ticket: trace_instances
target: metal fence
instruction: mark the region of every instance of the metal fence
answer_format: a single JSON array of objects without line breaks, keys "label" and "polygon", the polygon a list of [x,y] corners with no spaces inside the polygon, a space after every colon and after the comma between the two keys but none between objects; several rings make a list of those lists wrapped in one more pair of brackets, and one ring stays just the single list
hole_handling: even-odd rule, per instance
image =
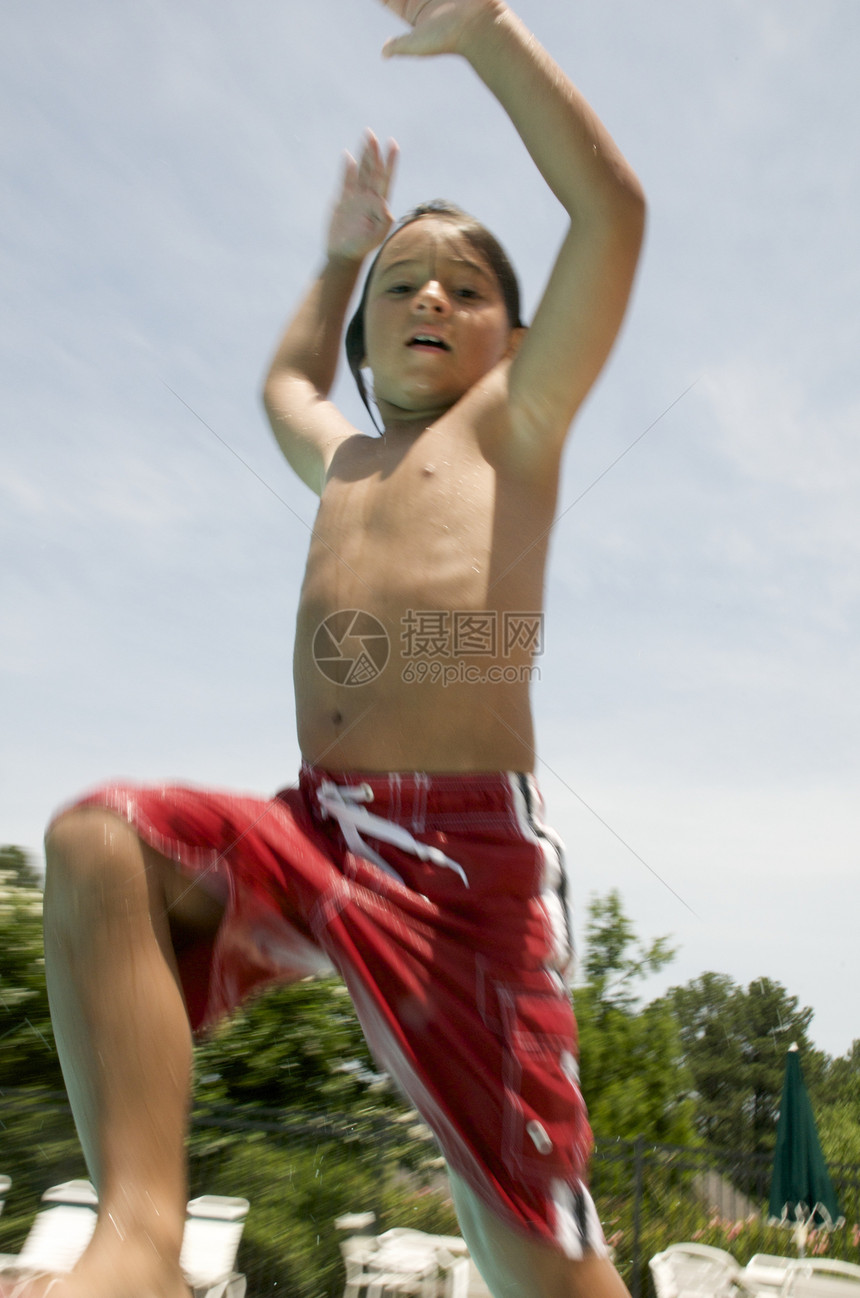
[{"label": "metal fence", "polygon": [[[379,1232],[393,1225],[408,1225],[435,1233],[453,1233],[456,1225],[437,1151],[414,1114],[375,1110],[356,1115],[284,1114],[274,1110],[243,1113],[210,1110],[196,1112],[189,1142],[190,1194],[219,1193],[245,1196],[252,1202],[238,1261],[248,1278],[248,1298],[336,1298],[344,1289],[335,1218],[346,1212],[373,1211]],[[634,1298],[651,1294],[647,1259],[673,1241],[696,1239],[729,1249],[742,1265],[756,1252],[793,1254],[791,1234],[768,1225],[770,1158],[737,1152],[598,1138],[592,1163],[592,1190],[618,1266]],[[46,1186],[86,1174],[65,1099],[55,1094],[0,1091],[0,1171],[14,1180],[0,1224],[0,1252],[15,1252],[22,1242]],[[860,1167],[830,1167],[846,1226],[830,1235],[812,1233],[806,1250],[860,1261]]]},{"label": "metal fence", "polygon": [[[592,1163],[591,1186],[606,1234],[615,1251],[616,1261],[634,1298],[651,1292],[648,1259],[672,1242],[695,1240],[728,1249],[743,1266],[757,1252],[794,1256],[797,1247],[790,1229],[770,1224],[769,1207],[771,1156],[732,1150],[655,1144],[642,1138],[632,1141],[597,1138]],[[811,1231],[806,1241],[806,1250],[860,1262],[860,1166],[831,1165],[829,1169],[846,1224],[835,1232]]]}]

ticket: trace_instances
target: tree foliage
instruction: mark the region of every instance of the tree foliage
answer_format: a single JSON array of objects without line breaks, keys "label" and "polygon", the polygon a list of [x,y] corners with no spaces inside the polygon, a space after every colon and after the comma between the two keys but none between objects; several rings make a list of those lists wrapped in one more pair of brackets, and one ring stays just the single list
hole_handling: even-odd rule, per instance
[{"label": "tree foliage", "polygon": [[[259,1108],[351,1111],[357,1106],[398,1104],[385,1080],[377,1074],[345,989],[334,979],[274,990],[254,1001],[197,1048],[198,1091],[207,1102]],[[42,897],[39,875],[19,847],[0,847],[0,1077],[5,1087],[41,1086],[62,1089],[63,1083],[52,1032],[45,980],[42,928]]]},{"label": "tree foliage", "polygon": [[320,1112],[328,1109],[346,1115],[371,1105],[389,1107],[395,1101],[387,1081],[377,1073],[345,988],[337,979],[323,979],[271,990],[248,1005],[197,1047],[197,1094],[209,1103],[237,1105],[244,1109],[272,1108]]},{"label": "tree foliage", "polygon": [[816,1098],[823,1104],[844,1103],[855,1108],[860,1116],[860,1039],[854,1041],[846,1055],[828,1061],[816,1083],[815,1090]]},{"label": "tree foliage", "polygon": [[617,1009],[632,1012],[642,996],[635,985],[650,974],[658,971],[673,959],[676,953],[665,936],[646,946],[637,939],[631,922],[624,912],[621,898],[618,890],[612,890],[604,897],[594,896],[589,905],[586,933],[586,952],[583,964],[588,983],[593,989],[602,1010]]},{"label": "tree foliage", "polygon": [[727,975],[709,972],[683,986],[672,988],[663,1002],[675,1013],[686,1062],[692,1076],[697,1130],[702,1139],[716,1147],[741,1149],[748,1153],[769,1153],[774,1146],[787,1047],[795,1041],[802,1050],[807,1081],[814,1081],[821,1073],[824,1058],[812,1047],[807,1034],[814,1011],[799,1006],[797,997],[791,996],[781,984],[767,978],[756,979],[743,989]]},{"label": "tree foliage", "polygon": [[41,877],[32,860],[27,853],[17,846],[3,844],[0,848],[0,887],[12,885],[25,889],[35,889],[41,891]]},{"label": "tree foliage", "polygon": [[580,1062],[582,1086],[595,1132],[610,1137],[634,1138],[641,1135],[651,1140],[681,1144],[693,1139],[692,1115],[679,1035],[670,1008],[658,1004],[639,1009],[640,982],[674,958],[666,938],[660,938],[647,947],[638,940],[616,890],[590,901],[583,966],[587,982],[576,990],[575,1003],[580,1035]]},{"label": "tree foliage", "polygon": [[829,1164],[860,1164],[860,1040],[856,1040],[845,1056],[828,1061],[817,1084],[812,1087],[812,1097],[822,1149]]},{"label": "tree foliage", "polygon": [[42,931],[42,896],[38,874],[21,848],[0,847],[0,1076],[5,1087],[20,1087],[32,1084],[61,1087],[62,1083],[51,1026],[45,982]]}]

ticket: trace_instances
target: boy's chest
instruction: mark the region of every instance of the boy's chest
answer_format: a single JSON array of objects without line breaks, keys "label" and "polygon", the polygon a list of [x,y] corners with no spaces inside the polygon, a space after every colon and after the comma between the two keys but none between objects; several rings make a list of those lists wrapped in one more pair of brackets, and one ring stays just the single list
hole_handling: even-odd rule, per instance
[{"label": "boy's chest", "polygon": [[552,519],[554,496],[550,490],[537,494],[515,476],[491,465],[474,446],[454,446],[426,437],[395,454],[372,441],[333,464],[314,526],[302,599],[317,610],[335,605],[365,607],[371,597],[381,606],[483,608],[492,588],[494,601],[530,608],[540,596],[547,537]]},{"label": "boy's chest", "polygon": [[496,475],[487,463],[474,455],[454,454],[444,443],[413,444],[405,453],[395,454],[382,447],[374,458],[366,457],[350,473],[347,466],[329,478],[321,499],[316,528],[319,533],[362,535],[367,543],[400,544],[407,550],[448,539],[464,541],[470,537],[486,537],[489,530],[495,501]]}]

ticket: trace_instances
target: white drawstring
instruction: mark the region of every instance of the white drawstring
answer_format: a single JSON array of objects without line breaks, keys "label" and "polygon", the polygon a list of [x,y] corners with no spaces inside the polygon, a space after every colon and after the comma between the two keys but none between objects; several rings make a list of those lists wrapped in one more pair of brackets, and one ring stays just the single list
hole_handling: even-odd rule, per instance
[{"label": "white drawstring", "polygon": [[349,849],[354,853],[370,861],[403,884],[403,878],[377,853],[363,839],[360,831],[440,867],[454,870],[468,888],[468,880],[462,867],[438,849],[418,841],[403,827],[371,813],[364,806],[356,804],[373,801],[373,789],[367,783],[357,786],[341,786],[329,780],[323,780],[317,791],[318,802],[323,814],[336,819]]}]

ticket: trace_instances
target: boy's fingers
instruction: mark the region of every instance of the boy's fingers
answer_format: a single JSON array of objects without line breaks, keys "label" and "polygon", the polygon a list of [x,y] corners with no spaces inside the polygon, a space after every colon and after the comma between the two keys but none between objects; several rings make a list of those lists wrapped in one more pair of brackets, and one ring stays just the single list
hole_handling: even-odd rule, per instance
[{"label": "boy's fingers", "polygon": [[410,56],[419,57],[431,55],[439,52],[434,45],[429,43],[424,33],[415,31],[391,38],[386,41],[382,49],[382,57],[386,59],[401,56]]},{"label": "boy's fingers", "polygon": [[389,139],[385,150],[382,149],[376,136],[368,128],[363,138],[360,155],[357,161],[347,150],[344,155],[344,170],[343,189],[344,195],[354,196],[361,191],[371,191],[380,195],[383,199],[387,197],[400,149],[394,139]]},{"label": "boy's fingers", "polygon": [[374,153],[378,151],[378,143],[375,136],[368,129],[365,133],[362,139],[359,156],[360,166],[364,169],[374,157]]},{"label": "boy's fingers", "polygon": [[381,185],[381,174],[379,168],[375,165],[362,168],[359,174],[358,181],[358,189],[366,193],[377,191]]},{"label": "boy's fingers", "polygon": [[401,48],[406,40],[406,37],[394,37],[388,39],[383,46],[382,51],[382,57],[387,59],[398,55],[405,51]]},{"label": "boy's fingers", "polygon": [[392,138],[388,143],[388,154],[385,167],[384,177],[385,189],[384,191],[387,196],[393,175],[399,155],[399,146]]},{"label": "boy's fingers", "polygon": [[344,166],[342,188],[344,194],[349,194],[355,190],[358,173],[358,165],[354,157],[346,150],[344,157]]},{"label": "boy's fingers", "polygon": [[367,176],[383,176],[386,171],[386,161],[376,136],[369,133],[367,143],[362,157],[363,173]]}]

